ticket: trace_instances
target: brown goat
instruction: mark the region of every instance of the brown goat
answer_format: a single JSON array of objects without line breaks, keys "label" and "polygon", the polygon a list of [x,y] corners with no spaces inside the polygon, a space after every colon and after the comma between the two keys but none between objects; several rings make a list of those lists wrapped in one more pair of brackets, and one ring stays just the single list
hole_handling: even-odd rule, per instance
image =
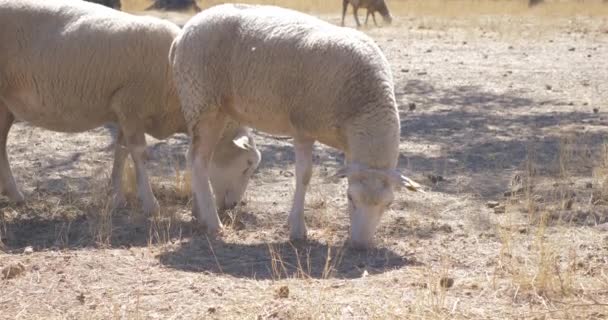
[{"label": "brown goat", "polygon": [[390,24],[392,21],[392,17],[384,0],[343,0],[342,20],[341,25],[344,26],[344,21],[347,9],[349,2],[353,7],[353,14],[358,28],[361,25],[359,21],[357,12],[359,8],[367,8],[367,13],[365,23],[367,26],[368,19],[370,14],[371,14],[375,25],[377,26],[375,15],[376,10],[382,15],[384,22]]}]

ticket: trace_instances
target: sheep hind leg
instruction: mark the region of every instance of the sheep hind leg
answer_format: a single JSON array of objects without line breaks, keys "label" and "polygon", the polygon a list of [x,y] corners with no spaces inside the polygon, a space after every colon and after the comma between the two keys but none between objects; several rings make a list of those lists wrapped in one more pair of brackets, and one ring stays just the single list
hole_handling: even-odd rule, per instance
[{"label": "sheep hind leg", "polygon": [[125,161],[128,154],[128,149],[125,147],[126,143],[122,132],[119,128],[115,143],[114,161],[111,175],[111,179],[110,186],[111,190],[112,208],[115,209],[122,207],[126,204],[122,182]]},{"label": "sheep hind leg", "polygon": [[353,10],[354,19],[355,19],[357,26],[358,29],[361,25],[360,22],[358,18],[358,7],[355,6]]},{"label": "sheep hind leg", "polygon": [[344,26],[345,18],[346,13],[349,1],[350,0],[343,0],[342,16],[341,25],[342,26]]},{"label": "sheep hind leg", "polygon": [[209,168],[215,147],[220,139],[227,120],[225,116],[219,113],[215,113],[215,116],[206,116],[195,125],[191,131],[192,143],[191,147],[192,171],[193,209],[193,216],[197,218],[200,223],[207,228],[207,233],[215,236],[221,234],[223,226],[219,218],[215,202],[210,183],[210,177]]},{"label": "sheep hind leg", "polygon": [[12,202],[19,203],[24,203],[24,197],[17,187],[12,173],[8,159],[6,147],[7,143],[8,134],[14,121],[14,116],[0,100],[0,186],[2,193],[7,195]]},{"label": "sheep hind leg", "polygon": [[307,238],[307,230],[304,218],[304,208],[306,191],[310,181],[312,173],[312,152],[314,141],[315,140],[295,138],[294,141],[296,164],[296,187],[291,211],[290,212],[288,220],[290,229],[290,238],[293,240],[302,240]]},{"label": "sheep hind leg", "polygon": [[136,131],[132,133],[124,132],[128,150],[130,154],[134,164],[136,175],[138,196],[142,203],[144,213],[148,216],[158,215],[160,212],[160,207],[158,202],[153,193],[146,170],[145,165],[147,156],[146,155],[146,141],[143,131]]}]

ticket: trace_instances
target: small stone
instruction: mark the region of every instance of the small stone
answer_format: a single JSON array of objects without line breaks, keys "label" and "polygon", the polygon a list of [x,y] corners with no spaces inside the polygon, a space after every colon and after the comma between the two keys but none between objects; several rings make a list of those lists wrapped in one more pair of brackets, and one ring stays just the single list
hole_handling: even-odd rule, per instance
[{"label": "small stone", "polygon": [[599,111],[599,108],[593,108],[593,111],[596,115]]},{"label": "small stone", "polygon": [[209,307],[207,310],[207,312],[212,314],[215,313],[216,313],[217,309],[216,307]]},{"label": "small stone", "polygon": [[488,201],[486,204],[487,207],[490,208],[494,208],[500,205],[501,204],[497,201]]},{"label": "small stone", "polygon": [[409,103],[408,106],[408,107],[410,111],[414,111],[416,108],[416,104],[412,102],[413,103]]},{"label": "small stone", "polygon": [[454,285],[454,279],[452,278],[446,277],[442,277],[440,280],[440,286],[445,289],[450,288]]},{"label": "small stone", "polygon": [[513,46],[509,46],[508,49],[511,50],[515,48]]},{"label": "small stone", "polygon": [[462,43],[463,45],[467,45],[467,41],[463,41]]},{"label": "small stone", "polygon": [[552,90],[552,86],[550,85],[545,85],[545,89],[548,90]]},{"label": "small stone", "polygon": [[84,293],[81,292],[81,293],[77,295],[76,299],[82,304],[86,303],[85,302],[85,297]]},{"label": "small stone", "polygon": [[593,186],[592,182],[587,182],[585,186],[588,190],[589,189],[593,188]]},{"label": "small stone", "polygon": [[402,71],[400,72],[405,73],[407,73],[411,70],[407,69],[404,68],[400,70]]},{"label": "small stone", "polygon": [[437,184],[439,182],[444,181],[444,179],[443,177],[439,175],[430,174],[426,176],[433,184]]},{"label": "small stone", "polygon": [[572,47],[567,50],[572,52],[575,51],[575,47]]},{"label": "small stone", "polygon": [[288,298],[289,296],[289,290],[288,286],[282,286],[280,287],[279,287],[276,293],[276,295],[277,297],[282,299],[284,298]]},{"label": "small stone", "polygon": [[5,267],[1,270],[1,274],[3,279],[12,279],[22,275],[25,271],[25,267],[23,264],[19,263],[14,263]]},{"label": "small stone", "polygon": [[417,75],[422,76],[427,75],[427,72],[423,71],[422,72],[418,72]]},{"label": "small stone", "polygon": [[497,214],[502,214],[506,212],[506,206],[503,204],[500,205],[495,207],[494,208],[494,213]]}]

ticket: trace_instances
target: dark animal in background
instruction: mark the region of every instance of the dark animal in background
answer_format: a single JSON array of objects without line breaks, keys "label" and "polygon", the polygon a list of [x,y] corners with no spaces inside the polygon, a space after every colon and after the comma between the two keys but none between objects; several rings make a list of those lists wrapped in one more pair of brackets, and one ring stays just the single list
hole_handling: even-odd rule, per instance
[{"label": "dark animal in background", "polygon": [[384,0],[343,0],[342,21],[341,25],[344,26],[344,22],[345,16],[349,2],[353,7],[353,14],[358,28],[361,25],[358,18],[358,12],[357,14],[359,8],[367,8],[367,13],[365,23],[367,26],[368,19],[370,14],[371,14],[375,25],[377,25],[375,18],[375,12],[378,12],[382,15],[384,22],[388,24],[392,23],[392,17],[386,4]]},{"label": "dark animal in background", "polygon": [[201,12],[201,9],[194,0],[154,0],[154,3],[149,7],[145,10],[157,10],[178,11],[193,10],[197,12]]},{"label": "dark animal in background", "polygon": [[86,1],[95,3],[103,5],[117,10],[121,10],[121,0],[86,0]]}]

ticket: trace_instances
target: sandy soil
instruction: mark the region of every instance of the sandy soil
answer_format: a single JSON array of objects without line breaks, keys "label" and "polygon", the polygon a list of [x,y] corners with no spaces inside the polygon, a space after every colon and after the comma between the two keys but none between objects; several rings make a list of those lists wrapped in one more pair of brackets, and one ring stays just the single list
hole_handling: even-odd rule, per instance
[{"label": "sandy soil", "polygon": [[[402,121],[402,140],[399,167],[430,188],[428,194],[400,193],[391,211],[385,215],[377,233],[377,248],[359,252],[344,246],[348,231],[343,183],[326,178],[342,163],[341,153],[317,144],[315,151],[315,170],[307,204],[308,242],[289,244],[286,221],[293,189],[294,155],[289,141],[261,134],[256,137],[264,158],[247,192],[245,205],[224,215],[229,228],[222,240],[211,240],[190,223],[190,200],[176,188],[176,168],[183,169],[188,137],[179,135],[164,141],[149,140],[150,171],[165,217],[144,220],[135,201],[130,208],[114,213],[109,244],[102,244],[96,236],[103,227],[103,194],[112,162],[111,129],[103,128],[80,134],[53,133],[18,122],[10,133],[9,150],[13,171],[28,200],[22,207],[0,200],[0,319],[106,319],[190,319],[194,318],[241,319],[384,319],[388,318],[455,319],[608,319],[608,211],[604,141],[608,135],[607,88],[608,22],[603,18],[537,19],[532,16],[489,16],[476,19],[419,17],[403,15],[390,27],[364,29],[383,48],[393,68]],[[338,24],[338,15],[322,17]]]}]

